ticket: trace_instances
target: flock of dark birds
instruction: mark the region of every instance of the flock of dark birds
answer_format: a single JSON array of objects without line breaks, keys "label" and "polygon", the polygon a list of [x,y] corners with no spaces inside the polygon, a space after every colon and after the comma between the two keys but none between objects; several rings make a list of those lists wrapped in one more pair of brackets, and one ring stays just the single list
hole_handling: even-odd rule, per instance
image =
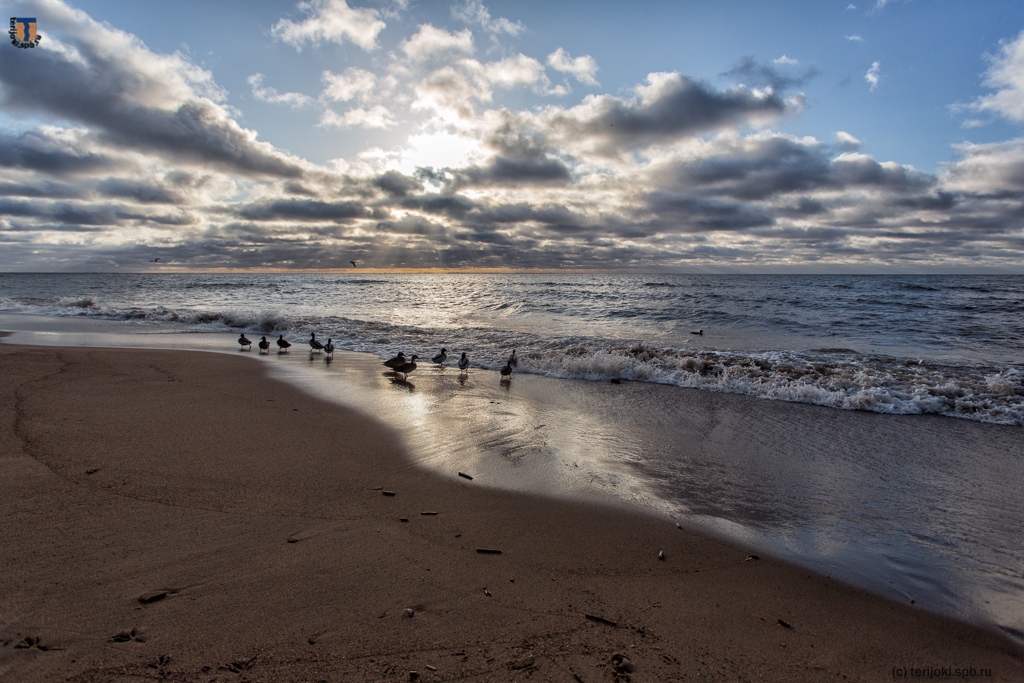
[{"label": "flock of dark birds", "polygon": [[[395,376],[401,375],[403,382],[417,367],[418,354],[407,358],[403,351],[382,363],[392,370]],[[310,347],[310,353],[325,354],[325,360],[330,360],[333,356],[335,348],[330,337],[325,344],[316,339],[315,333],[311,333],[308,343]],[[506,363],[500,370],[501,382],[510,381],[513,370],[519,364],[515,349],[513,350]],[[443,367],[448,358],[447,349],[443,347],[440,352],[431,359],[434,364]],[[251,351],[252,343],[242,332],[237,340],[241,351]],[[469,365],[469,360],[466,352],[462,352],[461,358],[457,361],[457,366],[462,373],[467,373]],[[279,354],[286,353],[292,345],[280,335],[276,342]],[[257,344],[260,354],[270,354],[270,343],[264,335]]]}]

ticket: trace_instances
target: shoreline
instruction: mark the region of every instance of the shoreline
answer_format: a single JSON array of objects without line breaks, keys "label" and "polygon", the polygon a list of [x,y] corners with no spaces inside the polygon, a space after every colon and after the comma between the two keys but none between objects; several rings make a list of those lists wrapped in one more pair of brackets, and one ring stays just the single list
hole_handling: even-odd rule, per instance
[{"label": "shoreline", "polygon": [[[424,681],[462,677],[479,680],[553,679],[612,680],[625,654],[637,680],[733,680],[742,675],[768,680],[878,680],[900,666],[962,666],[992,669],[994,681],[1024,677],[1024,651],[1003,634],[920,611],[771,558],[752,560],[738,547],[629,510],[483,488],[452,473],[446,478],[413,466],[398,439],[377,423],[268,377],[265,369],[227,355],[166,351],[0,346],[0,358],[4,372],[0,510],[5,520],[1,568],[9,580],[0,631],[0,673],[21,680],[109,680],[162,671],[172,680],[230,680],[238,669],[251,679],[293,678],[407,680],[412,670]],[[138,597],[161,592],[164,598],[142,605]]]}]

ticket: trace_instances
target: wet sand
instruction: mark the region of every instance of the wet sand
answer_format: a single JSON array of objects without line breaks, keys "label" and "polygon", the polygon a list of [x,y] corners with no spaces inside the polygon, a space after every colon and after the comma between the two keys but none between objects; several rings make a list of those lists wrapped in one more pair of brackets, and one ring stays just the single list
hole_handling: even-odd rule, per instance
[{"label": "wet sand", "polygon": [[0,679],[21,681],[238,680],[652,680],[884,680],[908,667],[991,670],[991,680],[1024,681],[1024,654],[1001,636],[878,597],[798,568],[627,510],[489,489],[457,474],[426,472],[409,461],[399,437],[374,421],[268,378],[260,365],[223,355],[163,351],[0,346],[0,549]]}]

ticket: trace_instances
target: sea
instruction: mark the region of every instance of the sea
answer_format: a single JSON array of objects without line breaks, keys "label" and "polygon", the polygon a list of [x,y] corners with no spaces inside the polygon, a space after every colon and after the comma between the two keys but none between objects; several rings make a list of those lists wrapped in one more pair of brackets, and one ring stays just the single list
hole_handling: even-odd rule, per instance
[{"label": "sea", "polygon": [[[272,343],[274,365],[290,379],[330,399],[395,416],[408,414],[407,436],[423,466],[455,469],[469,462],[506,488],[614,498],[923,608],[993,627],[1024,644],[1024,275],[765,275],[372,273],[357,269],[344,273],[125,274],[0,273],[0,329],[15,330],[11,342],[185,348],[239,353],[236,336],[290,340],[294,351],[282,364]],[[419,355],[421,369],[393,395],[382,389],[379,362],[400,352]],[[426,368],[443,347],[451,365],[465,352],[476,384]],[[496,413],[432,432],[425,410],[479,413],[483,407]],[[310,334],[342,352],[330,373],[308,350]],[[519,360],[511,387],[497,393],[497,372],[514,349]],[[720,426],[722,401],[745,417],[741,424]]]}]

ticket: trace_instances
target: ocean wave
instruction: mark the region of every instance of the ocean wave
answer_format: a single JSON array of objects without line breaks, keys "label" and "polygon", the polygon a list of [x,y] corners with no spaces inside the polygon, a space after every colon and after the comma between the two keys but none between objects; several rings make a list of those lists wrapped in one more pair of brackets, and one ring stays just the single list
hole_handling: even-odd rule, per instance
[{"label": "ocean wave", "polygon": [[[389,357],[398,351],[428,357],[444,346],[452,356],[467,351],[473,367],[499,369],[514,347],[520,359],[518,371],[555,377],[603,381],[615,379],[657,383],[827,406],[835,408],[897,414],[932,414],[1024,427],[1024,371],[1015,364],[1001,366],[927,362],[918,359],[863,354],[849,348],[832,346],[804,352],[784,351],[739,352],[698,348],[697,337],[675,346],[638,340],[628,342],[584,336],[545,337],[539,334],[488,327],[455,326],[450,328],[398,324],[336,315],[286,314],[277,309],[250,310],[231,307],[196,308],[161,306],[110,306],[99,297],[73,296],[41,300],[3,301],[3,309],[36,314],[98,318],[195,331],[243,331],[256,334],[282,334],[291,339],[307,339],[310,332],[333,338],[337,348]],[[705,322],[725,313],[699,306],[688,315]],[[488,304],[495,310],[514,312],[524,304],[507,300]],[[797,320],[781,318],[772,324],[788,329],[803,325]]]}]

